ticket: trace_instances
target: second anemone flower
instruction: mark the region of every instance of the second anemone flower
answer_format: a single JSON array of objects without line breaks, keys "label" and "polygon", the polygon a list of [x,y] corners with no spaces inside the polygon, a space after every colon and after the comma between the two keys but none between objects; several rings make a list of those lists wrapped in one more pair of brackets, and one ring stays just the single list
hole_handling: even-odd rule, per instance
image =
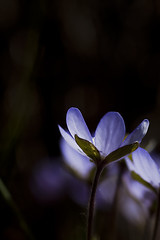
[{"label": "second anemone flower", "polygon": [[135,150],[136,150],[143,138],[146,134],[149,126],[149,122],[147,119],[143,120],[137,128],[133,132],[129,134],[125,140],[124,140],[126,133],[125,124],[123,119],[121,115],[117,112],[109,112],[104,115],[101,119],[93,136],[91,134],[79,109],[72,107],[67,111],[66,120],[68,131],[66,131],[59,125],[59,129],[62,136],[70,146],[83,155],[88,158],[92,161],[97,165],[98,163],[103,161],[105,166],[106,165],[111,162],[118,160]]}]

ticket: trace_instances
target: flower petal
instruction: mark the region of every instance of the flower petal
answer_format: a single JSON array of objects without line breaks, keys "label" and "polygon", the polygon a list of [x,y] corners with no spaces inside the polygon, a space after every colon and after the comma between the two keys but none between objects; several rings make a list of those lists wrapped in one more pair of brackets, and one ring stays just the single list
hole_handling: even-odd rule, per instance
[{"label": "flower petal", "polygon": [[98,125],[95,134],[95,145],[98,150],[103,154],[107,155],[118,148],[121,144],[124,138],[125,134],[125,124],[123,119],[119,113],[115,112],[109,112],[103,116]]},{"label": "flower petal", "polygon": [[75,141],[70,134],[63,129],[60,125],[58,125],[59,129],[60,132],[62,136],[69,145],[77,151],[79,151],[79,147],[76,143]]},{"label": "flower petal", "polygon": [[89,130],[79,109],[73,107],[68,110],[66,118],[67,126],[70,132],[74,139],[76,133],[78,137],[79,137],[89,141],[92,142],[92,138]]},{"label": "flower petal", "polygon": [[127,156],[126,155],[125,160],[126,164],[128,168],[132,173],[132,171],[136,172],[135,169],[135,167],[133,163],[129,157]]},{"label": "flower petal", "polygon": [[159,187],[160,181],[160,174],[158,168],[158,167],[147,151],[141,148],[138,148],[134,153],[133,151],[132,156],[136,170],[137,173],[145,180],[152,184],[153,186],[158,187]]},{"label": "flower petal", "polygon": [[149,125],[149,121],[150,120],[147,119],[143,120],[139,126],[130,134],[127,137],[124,141],[123,140],[122,146],[130,144],[137,141],[140,142],[141,142],[143,138],[146,134],[148,130]]},{"label": "flower petal", "polygon": [[61,150],[63,154],[64,158],[64,160],[69,167],[70,167],[80,175],[81,177],[86,178],[89,176],[90,171],[94,166],[94,164],[90,162],[88,157],[86,156],[84,156],[79,153],[72,148],[62,139],[60,143]]}]

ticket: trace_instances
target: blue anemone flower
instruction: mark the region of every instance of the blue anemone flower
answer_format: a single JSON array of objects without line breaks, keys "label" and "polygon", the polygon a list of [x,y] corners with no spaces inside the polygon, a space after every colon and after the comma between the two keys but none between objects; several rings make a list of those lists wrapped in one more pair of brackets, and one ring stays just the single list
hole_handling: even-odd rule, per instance
[{"label": "blue anemone flower", "polygon": [[145,149],[139,148],[134,152],[132,154],[132,160],[127,157],[125,157],[126,163],[130,171],[135,173],[139,175],[144,181],[148,183],[156,190],[158,190],[160,186],[160,171],[158,166],[151,156],[150,155]]},{"label": "blue anemone flower", "polygon": [[147,119],[143,120],[139,126],[130,134],[129,134],[125,140],[124,140],[126,132],[125,128],[125,124],[123,119],[121,115],[117,112],[109,112],[104,115],[101,119],[99,123],[93,137],[91,134],[79,109],[72,107],[68,110],[66,117],[66,121],[69,132],[64,130],[61,126],[58,126],[62,136],[70,146],[80,153],[88,158],[88,157],[78,145],[75,140],[76,134],[78,137],[88,141],[94,145],[98,150],[100,154],[100,158],[103,159],[112,152],[121,147],[127,145],[131,144],[135,142],[139,142],[140,143],[143,138],[146,134],[149,126],[149,122]]}]

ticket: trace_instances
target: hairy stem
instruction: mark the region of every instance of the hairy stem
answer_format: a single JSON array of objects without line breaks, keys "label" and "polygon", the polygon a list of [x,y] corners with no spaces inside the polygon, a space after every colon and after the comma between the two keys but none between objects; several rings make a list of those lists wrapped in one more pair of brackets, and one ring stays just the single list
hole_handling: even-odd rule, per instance
[{"label": "hairy stem", "polygon": [[92,236],[93,221],[94,215],[95,199],[97,187],[100,176],[103,169],[101,166],[97,166],[97,167],[94,179],[92,184],[91,193],[89,201],[88,210],[88,220],[87,218],[88,223],[86,224],[88,224],[87,229],[87,240],[91,240]]},{"label": "hairy stem", "polygon": [[156,215],[154,227],[153,231],[152,240],[156,240],[157,231],[158,229],[158,225],[160,213],[160,187],[158,191],[157,207]]}]

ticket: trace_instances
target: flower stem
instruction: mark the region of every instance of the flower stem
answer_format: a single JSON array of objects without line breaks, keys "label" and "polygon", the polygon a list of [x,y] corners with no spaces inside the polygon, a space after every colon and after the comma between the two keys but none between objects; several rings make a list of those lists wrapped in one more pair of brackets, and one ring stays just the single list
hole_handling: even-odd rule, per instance
[{"label": "flower stem", "polygon": [[28,238],[28,239],[32,240],[36,240],[35,239],[32,234],[26,222],[23,217],[21,212],[20,211],[18,207],[14,201],[9,191],[3,182],[1,178],[0,179],[0,192],[5,201],[10,207],[16,216],[22,229],[25,233]]},{"label": "flower stem", "polygon": [[90,197],[88,207],[88,213],[87,222],[88,220],[87,225],[88,223],[87,230],[87,240],[91,240],[92,236],[93,221],[94,215],[95,198],[96,194],[97,187],[100,176],[103,169],[100,164],[98,167],[97,165],[97,167],[94,179],[92,185]]},{"label": "flower stem", "polygon": [[155,240],[156,238],[158,226],[159,219],[160,213],[160,187],[158,191],[157,207],[156,215],[154,227],[153,231],[152,240]]}]

